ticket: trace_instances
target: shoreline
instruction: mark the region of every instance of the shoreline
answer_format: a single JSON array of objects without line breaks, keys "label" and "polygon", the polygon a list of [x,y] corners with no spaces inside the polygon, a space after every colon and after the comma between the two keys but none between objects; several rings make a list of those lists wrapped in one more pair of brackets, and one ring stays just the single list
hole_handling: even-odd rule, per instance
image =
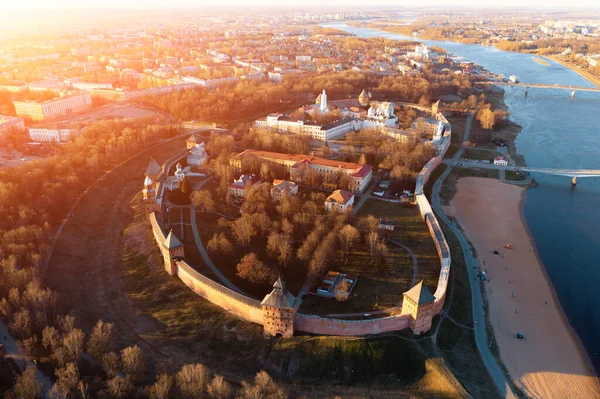
[{"label": "shoreline", "polygon": [[534,56],[548,59],[561,65],[566,68],[567,68],[576,73],[587,81],[595,87],[600,88],[600,77],[596,77],[592,75],[569,63],[565,62],[556,56],[546,56],[538,55],[534,54]]},{"label": "shoreline", "polygon": [[[552,293],[555,302],[560,311],[563,321],[563,322],[570,332],[578,347],[578,349],[584,358],[586,365],[596,378],[600,377],[595,369],[588,352],[583,342],[575,329],[571,324],[561,303],[555,287],[551,279],[548,274],[539,254],[536,243],[530,230],[524,215],[524,206],[526,198],[526,194],[529,187],[525,187],[521,195],[521,198],[519,202],[520,216],[523,226],[526,231],[529,238],[530,244],[533,249],[533,253],[537,259],[538,263],[541,265],[541,269],[545,277],[547,283]],[[600,388],[600,380],[597,380],[598,387]]]},{"label": "shoreline", "polygon": [[[488,279],[483,285],[488,306],[487,316],[492,327],[501,358],[513,380],[527,394],[535,397],[576,398],[600,398],[600,386],[589,357],[575,330],[571,326],[561,305],[553,285],[541,261],[522,211],[525,200],[525,188],[490,179],[467,177],[459,180],[455,197],[445,209],[446,213],[457,218],[462,229],[476,250],[480,267],[486,271]],[[513,249],[500,249],[505,242],[513,242]],[[522,341],[515,337],[516,332],[522,332],[525,337]],[[494,248],[500,251],[499,256],[492,253]],[[550,353],[547,348],[554,348]]]}]

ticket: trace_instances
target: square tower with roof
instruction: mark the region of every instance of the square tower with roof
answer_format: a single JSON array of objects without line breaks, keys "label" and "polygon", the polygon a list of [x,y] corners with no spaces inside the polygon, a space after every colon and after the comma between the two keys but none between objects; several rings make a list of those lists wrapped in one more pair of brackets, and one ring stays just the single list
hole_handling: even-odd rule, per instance
[{"label": "square tower with roof", "polygon": [[421,280],[420,282],[403,294],[402,314],[409,314],[411,317],[410,328],[414,334],[421,334],[431,329],[434,312],[434,306],[435,298]]},{"label": "square tower with roof", "polygon": [[294,333],[294,322],[295,314],[297,309],[296,304],[296,298],[286,289],[285,284],[279,277],[274,284],[272,292],[266,296],[261,303],[262,313],[263,311],[264,329],[264,333],[274,336],[280,336],[286,338],[292,337]]}]

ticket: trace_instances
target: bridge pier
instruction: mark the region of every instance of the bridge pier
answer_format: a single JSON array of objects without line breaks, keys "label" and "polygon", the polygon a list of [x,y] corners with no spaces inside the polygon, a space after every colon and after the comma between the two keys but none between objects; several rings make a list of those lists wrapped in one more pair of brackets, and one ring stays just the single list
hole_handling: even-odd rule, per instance
[{"label": "bridge pier", "polygon": [[524,95],[525,99],[528,95],[528,88],[530,87],[526,87],[525,90]]},{"label": "bridge pier", "polygon": [[574,89],[571,93],[570,97],[572,101],[574,99],[576,91]]},{"label": "bridge pier", "polygon": [[575,175],[572,179],[572,184],[574,187],[577,183],[577,178]]}]

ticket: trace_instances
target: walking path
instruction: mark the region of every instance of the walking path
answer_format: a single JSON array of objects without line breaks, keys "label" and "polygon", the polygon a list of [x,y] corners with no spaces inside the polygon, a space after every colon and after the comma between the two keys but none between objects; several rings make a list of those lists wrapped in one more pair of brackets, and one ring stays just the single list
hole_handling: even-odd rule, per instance
[{"label": "walking path", "polygon": [[40,370],[33,361],[26,361],[18,347],[16,340],[11,336],[6,325],[0,321],[0,337],[3,339],[0,342],[4,344],[4,349],[6,354],[5,358],[12,359],[17,366],[23,372],[27,366],[36,367],[36,373],[38,381],[42,383],[42,390],[45,398],[49,398],[48,392],[51,388],[53,384],[51,379],[40,371]]},{"label": "walking path", "polygon": [[[483,300],[476,274],[474,268],[479,266],[472,249],[468,241],[460,229],[452,223],[445,214],[442,208],[439,193],[442,184],[451,171],[454,164],[460,157],[464,151],[464,147],[461,147],[454,156],[451,162],[447,162],[447,167],[443,174],[438,178],[433,187],[432,192],[432,206],[439,220],[443,222],[456,236],[460,243],[463,253],[469,278],[469,283],[471,290],[473,318],[475,325],[474,331],[476,344],[481,355],[483,361],[503,397],[508,398],[516,398],[507,382],[503,372],[490,350],[488,343],[488,339],[485,327],[486,325],[485,312],[483,306]],[[470,114],[467,120],[463,141],[468,141],[473,114]]]},{"label": "walking path", "polygon": [[[222,274],[218,268],[214,264],[210,258],[202,242],[197,228],[196,213],[195,207],[192,205],[190,205],[191,209],[190,216],[191,221],[191,225],[196,245],[205,263],[227,288],[246,296],[249,296],[241,290]],[[199,184],[198,189],[199,189],[206,183],[212,179],[212,177]]]},{"label": "walking path", "polygon": [[403,244],[395,240],[389,239],[386,240],[390,242],[405,249],[411,256],[413,261],[413,275],[411,285],[411,287],[415,285],[416,285],[417,281],[418,267],[418,261],[413,251],[409,248]]}]

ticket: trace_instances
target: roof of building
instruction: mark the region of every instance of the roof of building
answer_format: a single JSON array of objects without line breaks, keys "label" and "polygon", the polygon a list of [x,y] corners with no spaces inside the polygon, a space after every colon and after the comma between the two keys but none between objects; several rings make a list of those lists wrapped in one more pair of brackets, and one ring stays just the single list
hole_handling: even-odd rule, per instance
[{"label": "roof of building", "polygon": [[243,175],[238,179],[234,180],[231,184],[230,187],[244,189],[248,183],[251,187],[252,186],[261,182],[261,180],[258,176],[254,175]]},{"label": "roof of building", "polygon": [[354,196],[352,193],[344,190],[336,190],[328,197],[327,197],[325,201],[331,202],[335,202],[341,205],[344,205],[348,203]]},{"label": "roof of building", "polygon": [[194,133],[186,140],[186,143],[190,143],[190,142],[195,144],[198,143],[202,142],[202,140],[198,134]]},{"label": "roof of building", "polygon": [[156,175],[160,173],[161,169],[160,165],[152,158],[151,158],[148,165],[146,172],[146,175]]},{"label": "roof of building", "polygon": [[171,230],[165,240],[165,246],[169,249],[174,249],[183,246],[183,245],[180,240],[176,237],[172,230]]},{"label": "roof of building", "polygon": [[362,178],[366,176],[373,168],[369,165],[363,165],[356,163],[325,159],[303,154],[287,154],[249,149],[235,156],[240,159],[245,156],[255,156],[259,158],[293,162],[292,168],[298,168],[307,163],[332,168],[339,168],[352,171],[351,176]]},{"label": "roof of building", "polygon": [[146,176],[144,183],[145,186],[150,186],[152,185],[152,181],[150,177],[148,176]]},{"label": "roof of building", "polygon": [[285,285],[280,276],[273,285],[274,289],[265,297],[261,303],[262,306],[267,306],[281,308],[294,308],[295,299],[293,295],[286,289]]},{"label": "roof of building", "polygon": [[279,190],[283,191],[287,189],[292,189],[296,187],[297,185],[295,182],[284,180],[275,179],[273,182],[273,188],[279,189]]},{"label": "roof of building", "polygon": [[424,285],[422,280],[409,290],[403,294],[419,305],[425,304],[434,301],[435,297],[431,293],[428,288]]}]

